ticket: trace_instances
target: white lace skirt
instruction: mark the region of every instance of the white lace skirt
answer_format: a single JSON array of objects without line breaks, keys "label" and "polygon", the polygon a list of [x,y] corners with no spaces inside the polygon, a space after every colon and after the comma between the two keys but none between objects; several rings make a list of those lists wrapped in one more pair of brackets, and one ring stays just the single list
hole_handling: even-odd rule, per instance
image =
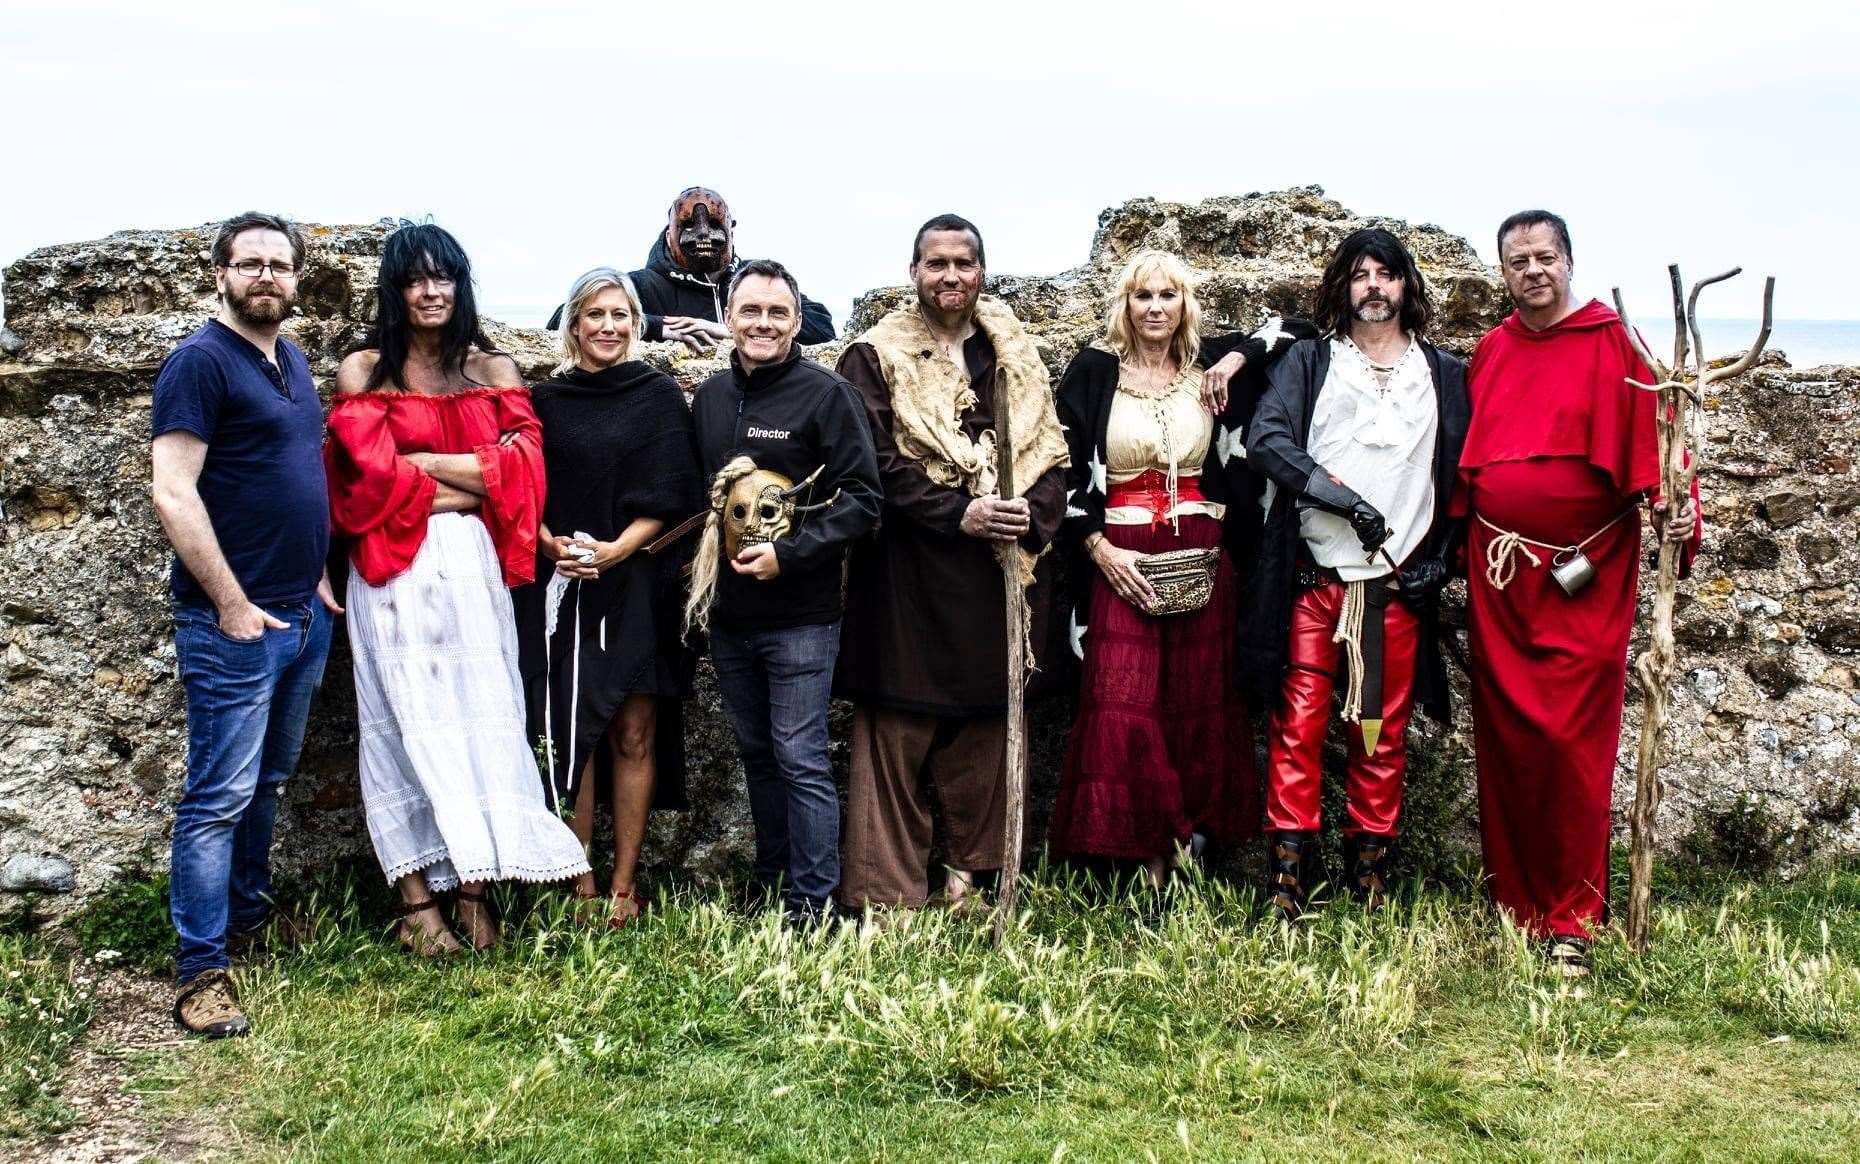
[{"label": "white lace skirt", "polygon": [[428,885],[436,891],[475,881],[556,881],[588,871],[586,856],[569,827],[547,808],[537,763],[527,743],[512,606],[488,531],[480,519],[467,514],[434,514],[416,559],[405,573],[376,588],[352,571],[346,601],[360,731],[360,785],[372,842],[389,882],[423,869]]}]

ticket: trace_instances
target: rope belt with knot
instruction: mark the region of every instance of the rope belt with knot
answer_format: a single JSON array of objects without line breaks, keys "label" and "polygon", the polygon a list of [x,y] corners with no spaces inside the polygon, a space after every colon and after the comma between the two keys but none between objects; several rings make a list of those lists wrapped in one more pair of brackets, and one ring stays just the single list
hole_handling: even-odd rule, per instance
[{"label": "rope belt with knot", "polygon": [[1345,583],[1345,595],[1332,642],[1342,644],[1346,655],[1347,682],[1341,712],[1344,722],[1360,722],[1362,709],[1364,666],[1362,638],[1366,606],[1365,584],[1362,579]]},{"label": "rope belt with knot", "polygon": [[1556,545],[1529,538],[1496,525],[1481,515],[1474,515],[1479,522],[1498,535],[1488,545],[1486,553],[1486,576],[1493,589],[1503,591],[1515,577],[1517,570],[1516,556],[1522,554],[1534,568],[1542,566],[1543,559],[1529,547],[1535,547],[1557,556],[1580,553],[1626,517],[1635,512],[1637,506],[1631,505],[1578,543],[1571,545]]}]

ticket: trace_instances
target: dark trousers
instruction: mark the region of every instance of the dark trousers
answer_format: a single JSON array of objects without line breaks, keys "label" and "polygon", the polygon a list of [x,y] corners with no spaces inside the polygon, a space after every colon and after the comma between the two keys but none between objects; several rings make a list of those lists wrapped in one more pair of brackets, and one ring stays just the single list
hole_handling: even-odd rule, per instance
[{"label": "dark trousers", "polygon": [[267,607],[267,612],[290,625],[284,629],[267,628],[260,638],[245,643],[222,634],[212,608],[179,607],[175,612],[177,655],[186,695],[189,740],[186,779],[172,831],[170,909],[178,940],[176,977],[184,983],[205,970],[228,967],[225,936],[262,926],[269,914],[271,890],[269,856],[279,795],[299,756],[311,698],[322,677],[333,617],[315,601],[307,605]]},{"label": "dark trousers", "polygon": [[743,760],[756,839],[755,875],[758,885],[773,892],[779,885],[789,906],[817,910],[825,906],[839,881],[840,805],[828,765],[828,703],[839,641],[839,622],[762,631],[712,630],[711,652],[725,708],[730,718]]}]

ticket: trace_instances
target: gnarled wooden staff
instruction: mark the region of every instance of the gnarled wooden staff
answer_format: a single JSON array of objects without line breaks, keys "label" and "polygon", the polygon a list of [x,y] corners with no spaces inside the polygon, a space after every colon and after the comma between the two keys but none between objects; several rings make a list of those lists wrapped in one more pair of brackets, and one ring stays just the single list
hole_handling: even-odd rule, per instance
[{"label": "gnarled wooden staff", "polygon": [[[1026,784],[1026,747],[1025,687],[1027,672],[1028,598],[1021,580],[1020,549],[1018,542],[995,543],[1004,578],[1007,649],[1007,715],[1005,752],[1006,795],[1004,841],[993,927],[993,941],[1000,946],[1017,911],[1018,875],[1022,857],[1024,808]],[[997,493],[1002,500],[1015,498],[1014,454],[1005,377],[1000,377],[994,402],[997,449]]]},{"label": "gnarled wooden staff", "polygon": [[[1719,369],[1706,366],[1696,309],[1702,289],[1741,274],[1741,267],[1697,282],[1683,299],[1680,267],[1669,264],[1675,333],[1672,363],[1666,366],[1655,358],[1629,321],[1619,287],[1612,292],[1616,308],[1635,351],[1653,372],[1657,382],[1649,385],[1628,378],[1632,387],[1658,393],[1657,426],[1662,495],[1669,517],[1684,507],[1700,464],[1704,391],[1710,384],[1739,375],[1754,365],[1764,349],[1771,330],[1774,277],[1766,278],[1761,331],[1751,348],[1735,362]],[[1633,950],[1643,953],[1649,948],[1651,932],[1651,884],[1655,839],[1655,819],[1663,794],[1659,776],[1661,740],[1668,715],[1669,693],[1676,665],[1673,623],[1680,545],[1664,538],[1660,541],[1652,627],[1648,648],[1636,659],[1635,674],[1646,698],[1638,745],[1634,809],[1631,815],[1630,873],[1627,936]],[[1694,362],[1691,384],[1685,382],[1689,335]]]}]

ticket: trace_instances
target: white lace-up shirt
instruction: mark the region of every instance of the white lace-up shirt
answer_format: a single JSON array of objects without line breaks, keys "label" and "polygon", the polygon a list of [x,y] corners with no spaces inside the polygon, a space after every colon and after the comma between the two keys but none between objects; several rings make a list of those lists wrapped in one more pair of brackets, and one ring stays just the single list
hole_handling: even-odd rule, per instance
[{"label": "white lace-up shirt", "polygon": [[[1435,389],[1422,347],[1412,340],[1382,383],[1371,363],[1348,338],[1332,338],[1327,379],[1318,396],[1306,447],[1312,458],[1382,513],[1392,534],[1384,547],[1395,562],[1403,562],[1423,542],[1433,519],[1435,500],[1433,465],[1438,425]],[[1344,581],[1377,578],[1393,572],[1380,552],[1369,562],[1353,528],[1345,518],[1315,508],[1300,512],[1300,530],[1314,561],[1335,570]]]}]

